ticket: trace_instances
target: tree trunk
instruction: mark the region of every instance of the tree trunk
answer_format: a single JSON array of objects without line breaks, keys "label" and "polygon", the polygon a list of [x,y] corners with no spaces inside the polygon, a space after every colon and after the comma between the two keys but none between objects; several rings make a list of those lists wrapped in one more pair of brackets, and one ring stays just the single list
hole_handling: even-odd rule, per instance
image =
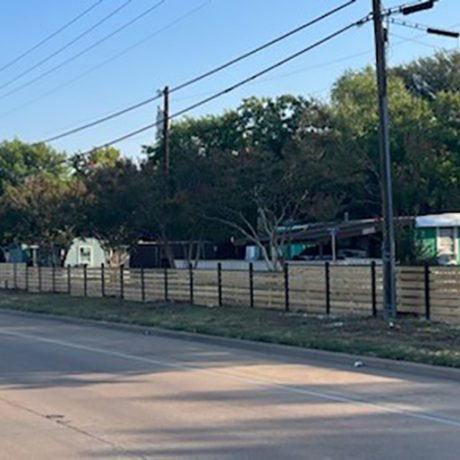
[{"label": "tree trunk", "polygon": [[165,257],[168,262],[169,268],[175,269],[176,267],[175,259],[173,250],[170,244],[169,240],[166,235],[165,232],[162,232],[162,237],[160,241],[164,254]]}]

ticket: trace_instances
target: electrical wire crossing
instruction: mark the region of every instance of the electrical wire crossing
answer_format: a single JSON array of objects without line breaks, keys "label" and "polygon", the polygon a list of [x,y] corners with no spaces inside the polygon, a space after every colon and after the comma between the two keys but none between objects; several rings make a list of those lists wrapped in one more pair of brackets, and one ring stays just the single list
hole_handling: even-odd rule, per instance
[{"label": "electrical wire crossing", "polygon": [[[231,86],[214,94],[171,115],[168,119],[172,120],[227,94],[232,92],[252,81],[294,60],[345,33],[353,28],[361,25],[370,20],[370,15],[366,17],[350,24],[317,41],[303,49],[248,77]],[[159,120],[155,122],[142,127],[89,150],[83,153],[86,154],[93,152],[92,151],[109,147],[130,138],[138,135],[146,131],[164,123],[164,120]]]},{"label": "electrical wire crossing", "polygon": [[[202,74],[176,86],[170,89],[170,94],[177,92],[197,83],[233,66],[238,63],[249,58],[302,31],[322,21],[348,7],[355,3],[357,0],[350,0],[345,3],[283,34],[237,57]],[[156,95],[120,110],[88,123],[43,140],[45,143],[54,141],[93,127],[111,120],[149,104],[161,98],[161,95]]]},{"label": "electrical wire crossing", "polygon": [[45,57],[33,65],[29,67],[9,80],[4,83],[0,85],[0,89],[7,87],[21,78],[27,75],[63,52],[73,45],[98,28],[111,18],[117,14],[130,4],[133,0],[127,0],[122,4],[101,19],[90,27],[86,29],[81,33],[71,40],[66,43],[55,51]]},{"label": "electrical wire crossing", "polygon": [[[39,81],[77,59],[121,32],[152,12],[168,1],[166,0],[161,0],[147,9],[109,34],[103,37],[84,49],[55,66],[12,90],[0,96],[1,100]],[[126,6],[133,0],[129,0],[119,8]]]},{"label": "electrical wire crossing", "polygon": [[98,0],[89,7],[65,24],[49,35],[44,38],[36,44],[31,47],[7,63],[0,67],[0,72],[4,71],[23,59],[50,41],[78,21],[84,17],[101,4],[105,0]]}]

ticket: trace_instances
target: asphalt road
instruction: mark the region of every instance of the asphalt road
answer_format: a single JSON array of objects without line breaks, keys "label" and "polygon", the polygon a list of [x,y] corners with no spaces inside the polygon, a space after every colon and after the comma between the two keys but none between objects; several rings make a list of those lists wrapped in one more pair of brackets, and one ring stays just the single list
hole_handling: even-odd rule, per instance
[{"label": "asphalt road", "polygon": [[0,313],[0,459],[26,460],[73,459],[350,459],[356,460],[393,459],[460,459],[460,385],[455,382],[386,373],[375,374],[365,369],[330,367],[325,363],[310,362],[183,340],[42,319]]}]

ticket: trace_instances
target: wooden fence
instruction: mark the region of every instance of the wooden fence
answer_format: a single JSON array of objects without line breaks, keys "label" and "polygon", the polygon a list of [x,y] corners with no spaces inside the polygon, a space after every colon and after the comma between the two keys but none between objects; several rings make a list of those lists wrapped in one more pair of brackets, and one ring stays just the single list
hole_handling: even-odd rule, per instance
[{"label": "wooden fence", "polygon": [[[254,271],[251,264],[248,270],[224,270],[219,266],[216,270],[130,269],[122,267],[117,269],[103,267],[97,268],[75,267],[27,267],[22,264],[0,264],[0,288],[22,290],[32,292],[62,293],[85,297],[114,297],[143,302],[171,301],[212,306],[240,306],[302,312],[317,314],[343,315],[348,314],[375,315],[382,311],[382,269],[374,264],[367,266],[326,265],[287,265],[284,271],[278,273]],[[397,267],[397,282],[398,312],[423,316],[429,319],[460,323],[460,268],[454,267]]]}]

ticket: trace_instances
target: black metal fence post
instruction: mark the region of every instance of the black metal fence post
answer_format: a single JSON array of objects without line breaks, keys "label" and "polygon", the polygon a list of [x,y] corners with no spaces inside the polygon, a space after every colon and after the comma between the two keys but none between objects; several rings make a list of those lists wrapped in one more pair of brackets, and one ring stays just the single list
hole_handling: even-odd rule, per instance
[{"label": "black metal fence post", "polygon": [[218,306],[221,307],[222,307],[223,303],[222,292],[222,264],[219,262],[217,266],[217,270],[218,292]]},{"label": "black metal fence post", "polygon": [[86,263],[83,267],[84,289],[84,297],[87,297],[88,293],[88,283],[87,270],[87,266]]},{"label": "black metal fence post", "polygon": [[326,314],[329,315],[330,313],[331,308],[330,289],[330,263],[326,261],[325,266],[325,288],[326,308]]},{"label": "black metal fence post", "polygon": [[285,263],[284,266],[284,285],[285,305],[285,311],[289,313],[290,308],[289,287],[289,267],[287,263]]},{"label": "black metal fence post", "polygon": [[166,266],[164,269],[164,298],[167,303],[169,300],[169,287],[168,270]]},{"label": "black metal fence post", "polygon": [[254,299],[254,267],[252,261],[249,265],[249,281],[250,307],[253,308],[254,308],[255,304]]},{"label": "black metal fence post", "polygon": [[70,296],[72,291],[71,278],[71,267],[69,264],[67,267],[67,292]]},{"label": "black metal fence post", "polygon": [[430,285],[430,267],[428,263],[425,263],[424,268],[424,280],[425,302],[425,317],[428,322],[431,318],[431,306]]},{"label": "black metal fence post", "polygon": [[38,268],[38,291],[41,292],[42,292],[42,273],[41,266],[39,263]]},{"label": "black metal fence post", "polygon": [[372,306],[372,315],[373,317],[377,317],[377,303],[376,290],[377,292],[376,285],[376,262],[372,260],[371,267],[371,286]]},{"label": "black metal fence post", "polygon": [[52,268],[52,292],[55,293],[56,293],[56,267],[55,263],[53,263]]},{"label": "black metal fence post", "polygon": [[143,267],[142,265],[140,274],[141,276],[141,296],[142,302],[144,302],[146,301],[145,282],[145,274],[144,265]]},{"label": "black metal fence post", "polygon": [[120,267],[120,298],[123,299],[124,299],[125,295],[124,290],[124,267],[123,263]]},{"label": "black metal fence post", "polygon": [[101,274],[100,272],[101,278],[101,297],[105,298],[105,265],[103,262],[101,265]]},{"label": "black metal fence post", "polygon": [[191,263],[189,265],[189,275],[190,293],[190,302],[192,306],[194,303],[194,278],[193,267]]}]

